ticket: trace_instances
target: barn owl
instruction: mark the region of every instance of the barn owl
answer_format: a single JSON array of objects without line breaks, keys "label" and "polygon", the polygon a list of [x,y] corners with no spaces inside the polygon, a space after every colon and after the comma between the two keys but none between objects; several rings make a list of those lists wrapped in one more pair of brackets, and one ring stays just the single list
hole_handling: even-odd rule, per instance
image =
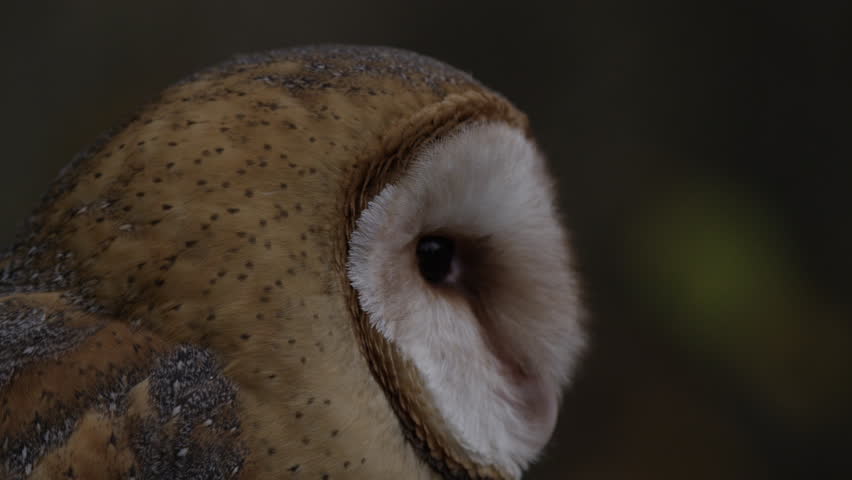
[{"label": "barn owl", "polygon": [[553,431],[562,390],[570,380],[584,343],[581,308],[566,235],[555,206],[553,182],[523,112],[464,73],[418,54],[387,48],[328,46],[293,49],[240,57],[180,81],[75,158],[52,185],[15,242],[0,259],[0,477],[12,479],[201,478],[516,479],[539,454]]}]

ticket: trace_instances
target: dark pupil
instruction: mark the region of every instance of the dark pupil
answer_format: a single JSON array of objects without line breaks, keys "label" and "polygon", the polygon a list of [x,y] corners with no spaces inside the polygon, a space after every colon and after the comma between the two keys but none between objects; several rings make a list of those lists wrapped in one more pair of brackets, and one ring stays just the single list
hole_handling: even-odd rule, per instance
[{"label": "dark pupil", "polygon": [[454,251],[454,245],[452,240],[444,237],[434,236],[423,236],[418,242],[416,250],[419,268],[422,276],[429,282],[436,283],[443,281],[450,272]]}]

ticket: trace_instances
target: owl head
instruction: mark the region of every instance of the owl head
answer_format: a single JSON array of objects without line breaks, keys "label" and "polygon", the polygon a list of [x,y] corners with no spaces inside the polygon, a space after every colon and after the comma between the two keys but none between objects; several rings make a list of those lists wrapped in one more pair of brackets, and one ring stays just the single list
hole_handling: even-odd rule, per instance
[{"label": "owl head", "polygon": [[[235,394],[193,398],[193,411],[211,408],[206,425],[215,424],[216,399],[232,399],[239,425],[227,430],[237,437],[221,448],[198,446],[198,452],[230,451],[205,460],[207,465],[238,458],[220,470],[250,478],[279,477],[282,471],[334,478],[516,479],[541,451],[554,430],[561,393],[571,379],[584,342],[577,286],[566,232],[558,215],[553,181],[523,112],[469,76],[430,58],[387,48],[329,46],[294,49],[241,57],[191,76],[168,90],[80,156],[58,177],[18,242],[3,259],[0,295],[59,292],[51,307],[122,325],[160,345],[130,369],[141,385],[158,384],[156,365],[169,361],[168,350],[180,348],[183,367],[188,346],[205,351],[205,372],[213,359]],[[144,470],[146,442],[133,440],[124,459]],[[167,444],[168,429],[142,435],[135,431],[145,422],[122,422],[133,439],[159,435],[158,445]],[[173,398],[166,404],[153,389],[145,405],[165,405],[159,411],[181,412]],[[50,351],[56,356],[89,338],[80,334]],[[185,438],[176,450],[178,457],[195,458]],[[111,370],[92,389],[109,390]],[[126,363],[115,349],[109,365]],[[85,389],[69,380],[68,391]]]}]

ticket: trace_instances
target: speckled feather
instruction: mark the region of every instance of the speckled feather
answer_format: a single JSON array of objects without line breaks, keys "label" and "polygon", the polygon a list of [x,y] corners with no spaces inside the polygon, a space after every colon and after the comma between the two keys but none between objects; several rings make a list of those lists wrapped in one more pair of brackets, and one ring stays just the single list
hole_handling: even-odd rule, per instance
[{"label": "speckled feather", "polygon": [[358,214],[381,188],[400,174],[417,148],[466,122],[496,119],[526,129],[526,118],[503,99],[462,73],[426,57],[393,49],[353,47],[313,47],[242,56],[179,82],[79,156],[60,175],[18,239],[0,262],[0,478],[274,478],[299,473],[305,478],[499,478],[502,474],[486,465],[472,465],[445,432],[421,390],[416,373],[368,323],[345,277],[346,245]]}]

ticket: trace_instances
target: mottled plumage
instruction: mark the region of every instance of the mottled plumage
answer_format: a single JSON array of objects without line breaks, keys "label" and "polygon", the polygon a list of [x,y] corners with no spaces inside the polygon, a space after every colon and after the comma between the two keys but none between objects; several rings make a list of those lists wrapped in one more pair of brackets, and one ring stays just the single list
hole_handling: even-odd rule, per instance
[{"label": "mottled plumage", "polygon": [[241,57],[176,84],[74,160],[54,183],[17,241],[0,260],[0,478],[290,478],[514,478],[518,473],[503,465],[483,462],[452,436],[413,363],[370,322],[346,273],[350,240],[358,218],[374,197],[404,174],[419,151],[466,125],[492,121],[527,133],[526,117],[510,104],[463,73],[424,57],[390,48],[316,47]]}]

